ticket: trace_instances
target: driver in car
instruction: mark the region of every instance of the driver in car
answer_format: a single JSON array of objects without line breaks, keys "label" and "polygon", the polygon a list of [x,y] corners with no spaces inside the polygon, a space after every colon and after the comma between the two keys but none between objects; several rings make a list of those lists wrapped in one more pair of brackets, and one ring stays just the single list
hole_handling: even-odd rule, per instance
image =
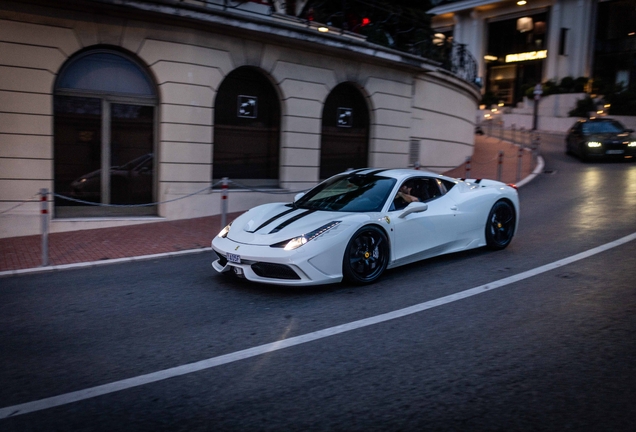
[{"label": "driver in car", "polygon": [[394,199],[394,204],[396,209],[400,209],[406,207],[409,203],[421,201],[415,196],[411,195],[411,191],[413,187],[413,184],[409,182],[405,182],[400,188],[396,195]]}]

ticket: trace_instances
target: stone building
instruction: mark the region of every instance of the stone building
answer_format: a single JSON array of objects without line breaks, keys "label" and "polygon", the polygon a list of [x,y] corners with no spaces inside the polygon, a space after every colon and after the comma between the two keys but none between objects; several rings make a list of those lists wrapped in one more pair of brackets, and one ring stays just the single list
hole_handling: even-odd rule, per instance
[{"label": "stone building", "polygon": [[40,189],[49,189],[50,230],[56,232],[208,216],[221,212],[219,181],[225,176],[231,180],[229,211],[241,211],[264,202],[291,199],[296,193],[346,168],[419,166],[438,172],[460,165],[473,152],[475,112],[481,94],[475,84],[424,57],[373,43],[355,32],[336,31],[289,13],[276,2],[249,2],[178,0],[0,0],[0,237],[36,234],[40,232]]},{"label": "stone building", "polygon": [[567,77],[593,79],[608,84],[620,84],[625,88],[636,85],[636,0],[433,0],[437,5],[428,11],[433,14],[432,25],[440,39],[452,38],[454,42],[464,44],[477,61],[479,73],[484,84],[483,92],[492,94],[499,101],[507,105],[513,106],[522,101],[527,88],[541,82],[552,81],[558,83]]}]

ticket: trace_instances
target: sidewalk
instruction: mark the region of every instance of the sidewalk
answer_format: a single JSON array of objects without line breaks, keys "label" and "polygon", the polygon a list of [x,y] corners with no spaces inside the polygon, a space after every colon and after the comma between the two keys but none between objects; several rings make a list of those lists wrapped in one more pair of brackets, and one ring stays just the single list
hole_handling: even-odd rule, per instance
[{"label": "sidewalk", "polygon": [[[184,220],[159,222],[123,227],[108,228],[49,234],[49,267],[42,267],[41,246],[41,235],[28,236],[0,239],[0,276],[21,273],[25,269],[44,271],[58,269],[78,263],[84,263],[88,266],[102,263],[123,261],[133,259],[147,259],[154,255],[175,254],[209,250],[211,240],[221,229],[221,215]],[[475,138],[475,148],[468,177],[497,179],[499,162],[498,151],[504,151],[501,167],[501,181],[508,183],[517,183],[518,157],[518,147],[509,142],[478,134]],[[521,178],[528,180],[534,168],[532,157],[529,151],[523,151]],[[465,178],[467,168],[463,165],[444,173],[452,177]],[[241,213],[228,214],[228,221],[232,220]]]}]

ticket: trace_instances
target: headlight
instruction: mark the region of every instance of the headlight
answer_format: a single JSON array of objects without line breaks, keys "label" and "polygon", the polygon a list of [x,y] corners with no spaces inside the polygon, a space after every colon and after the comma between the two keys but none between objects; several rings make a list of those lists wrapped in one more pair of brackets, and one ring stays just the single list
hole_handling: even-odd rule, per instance
[{"label": "headlight", "polygon": [[587,146],[591,148],[597,148],[602,146],[602,143],[598,142],[591,141],[587,143]]},{"label": "headlight", "polygon": [[270,247],[279,248],[283,248],[286,250],[292,250],[296,249],[310,241],[322,235],[336,226],[342,222],[340,221],[333,221],[317,229],[303,235],[271,245]]},{"label": "headlight", "polygon": [[232,223],[230,223],[219,232],[218,237],[220,238],[226,238],[230,230]]},{"label": "headlight", "polygon": [[633,142],[629,142],[628,147],[636,147],[636,141],[631,141]]}]

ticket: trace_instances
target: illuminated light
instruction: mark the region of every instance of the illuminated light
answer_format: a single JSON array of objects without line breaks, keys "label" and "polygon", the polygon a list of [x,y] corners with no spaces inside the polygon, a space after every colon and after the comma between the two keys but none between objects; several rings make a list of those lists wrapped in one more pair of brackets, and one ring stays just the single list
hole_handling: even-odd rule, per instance
[{"label": "illuminated light", "polygon": [[587,143],[587,146],[591,148],[597,148],[602,146],[603,145],[599,142],[597,142],[591,141]]},{"label": "illuminated light", "polygon": [[498,105],[499,107],[503,107],[504,105],[503,101],[502,103],[501,101]]},{"label": "illuminated light", "polygon": [[483,104],[479,106],[480,111],[481,110],[483,110],[487,107]]},{"label": "illuminated light", "polygon": [[363,17],[365,18],[362,18],[361,26],[365,26],[370,24],[371,22],[369,18],[367,17]]},{"label": "illuminated light", "polygon": [[636,35],[636,32],[631,32],[627,34],[629,35],[627,36],[632,36]]},{"label": "illuminated light", "polygon": [[606,104],[605,103],[604,108],[610,108],[611,106],[611,104]]},{"label": "illuminated light", "polygon": [[220,238],[226,238],[230,230],[232,224],[230,223],[219,232],[218,237]]},{"label": "illuminated light", "polygon": [[527,1],[525,0],[519,0],[518,2],[517,0],[517,5],[522,6],[527,4]]},{"label": "illuminated light", "polygon": [[533,19],[530,17],[522,17],[517,20],[517,26],[516,24],[517,31],[521,32],[522,33],[530,31],[534,30],[533,29]]},{"label": "illuminated light", "polygon": [[313,231],[288,240],[271,245],[270,247],[277,248],[282,248],[287,251],[294,250],[302,246],[308,242],[315,239],[324,234],[328,231],[334,228],[339,225],[342,221],[334,221],[319,228]]},{"label": "illuminated light", "polygon": [[628,146],[629,147],[636,147],[636,141],[633,141],[629,143]]},{"label": "illuminated light", "polygon": [[491,111],[493,112],[497,112],[497,108],[492,108]]},{"label": "illuminated light", "polygon": [[446,36],[442,33],[435,33],[433,37],[433,42],[436,46],[440,46],[444,44],[446,40]]},{"label": "illuminated light", "polygon": [[506,63],[526,61],[541,59],[547,58],[547,50],[539,50],[541,51],[536,51],[514,54],[506,55],[505,60]]},{"label": "illuminated light", "polygon": [[489,118],[492,116],[489,114],[485,114],[484,116],[485,118]]},{"label": "illuminated light", "polygon": [[295,238],[294,238],[290,240],[284,248],[284,250],[293,250],[307,243],[307,238],[303,236]]},{"label": "illuminated light", "polygon": [[599,110],[600,111],[596,111],[598,112],[596,113],[600,115],[603,114],[603,110]]},{"label": "illuminated light", "polygon": [[497,56],[489,55],[485,55],[484,58],[484,60],[489,61],[494,61],[498,60],[498,58]]},{"label": "illuminated light", "polygon": [[321,26],[316,29],[320,32],[324,32],[323,33],[329,32],[329,28],[324,26]]}]

